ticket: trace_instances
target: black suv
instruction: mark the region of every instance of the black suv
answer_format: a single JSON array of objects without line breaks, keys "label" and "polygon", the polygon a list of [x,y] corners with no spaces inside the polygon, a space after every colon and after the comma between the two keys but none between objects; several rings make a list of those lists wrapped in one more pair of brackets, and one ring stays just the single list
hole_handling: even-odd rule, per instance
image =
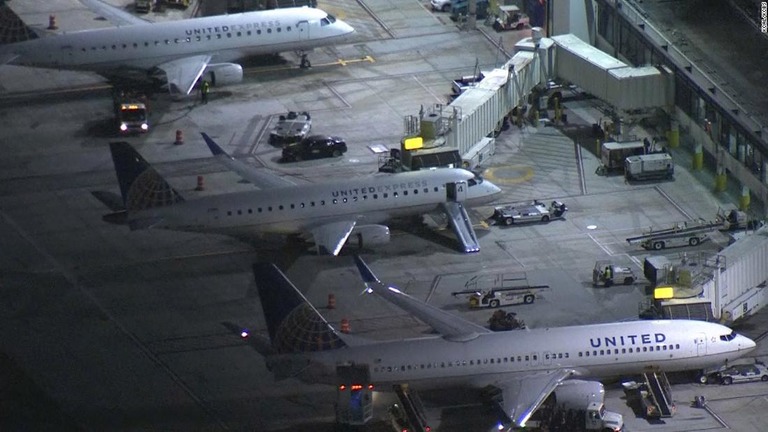
[{"label": "black suv", "polygon": [[341,138],[333,136],[314,135],[306,138],[300,142],[288,145],[283,148],[282,157],[282,161],[300,161],[306,159],[310,159],[326,157],[336,157],[340,156],[348,150],[345,142]]}]

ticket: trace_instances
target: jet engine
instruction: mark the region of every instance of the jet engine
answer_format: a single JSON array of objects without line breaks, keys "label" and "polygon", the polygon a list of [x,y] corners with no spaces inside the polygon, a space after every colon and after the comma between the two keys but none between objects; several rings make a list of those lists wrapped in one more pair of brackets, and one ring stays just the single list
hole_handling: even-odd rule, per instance
[{"label": "jet engine", "polygon": [[347,241],[348,245],[356,243],[358,248],[385,244],[390,241],[390,231],[388,227],[383,225],[357,225],[352,231]]},{"label": "jet engine", "polygon": [[243,79],[243,69],[241,65],[233,63],[218,63],[216,64],[208,64],[204,74],[204,78],[209,81],[212,86],[221,86],[240,83]]},{"label": "jet engine", "polygon": [[594,402],[603,403],[605,391],[601,382],[573,379],[571,380],[566,380],[559,384],[553,392],[556,399],[557,405],[575,409],[584,409],[588,406],[590,402]]}]

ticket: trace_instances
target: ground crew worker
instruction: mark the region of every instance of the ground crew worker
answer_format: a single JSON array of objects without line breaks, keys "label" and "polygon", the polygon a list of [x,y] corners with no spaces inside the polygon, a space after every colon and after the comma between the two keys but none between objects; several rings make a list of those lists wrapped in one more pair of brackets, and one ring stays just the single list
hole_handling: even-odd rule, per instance
[{"label": "ground crew worker", "polygon": [[210,85],[208,81],[207,80],[203,80],[201,87],[201,99],[203,104],[207,104],[208,102],[208,94],[210,89]]}]

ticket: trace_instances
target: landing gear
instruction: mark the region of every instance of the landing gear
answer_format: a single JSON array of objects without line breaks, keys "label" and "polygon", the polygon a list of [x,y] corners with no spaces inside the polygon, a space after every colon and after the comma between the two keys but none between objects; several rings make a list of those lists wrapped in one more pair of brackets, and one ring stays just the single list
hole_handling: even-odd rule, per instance
[{"label": "landing gear", "polygon": [[307,54],[305,53],[301,53],[301,57],[300,66],[301,69],[306,69],[311,67],[311,64],[307,57]]}]

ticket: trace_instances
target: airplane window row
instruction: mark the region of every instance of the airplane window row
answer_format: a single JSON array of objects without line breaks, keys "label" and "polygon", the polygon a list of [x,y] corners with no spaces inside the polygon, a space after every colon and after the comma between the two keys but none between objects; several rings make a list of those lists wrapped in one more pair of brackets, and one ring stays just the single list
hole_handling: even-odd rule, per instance
[{"label": "airplane window row", "polygon": [[[239,31],[234,33],[230,32],[226,33],[227,34],[218,33],[214,35],[209,34],[205,35],[195,35],[194,41],[199,42],[204,40],[209,41],[215,39],[223,39],[225,34],[227,38],[247,36],[252,36],[254,32],[250,30],[244,32]],[[162,44],[166,45],[184,43],[191,43],[194,39],[191,37],[184,38],[179,38],[150,41],[144,41],[142,46],[147,47],[151,45],[158,46]],[[124,42],[123,44],[115,44],[111,45],[111,49],[115,50],[119,47],[126,49],[130,46]],[[94,51],[100,48],[103,50],[109,49],[107,45],[100,46],[102,47],[92,46],[91,45],[90,50]],[[138,48],[140,43],[135,42],[129,45],[134,48]],[[278,33],[282,32],[282,27],[276,27],[274,31]],[[261,28],[254,31],[257,36],[262,34]],[[289,26],[285,26],[285,31],[290,32],[292,28]],[[273,29],[271,28],[266,28],[266,33],[272,33]],[[81,51],[86,52],[88,48],[82,47]]]},{"label": "airplane window row", "polygon": [[[536,361],[539,359],[537,354],[523,355],[504,357],[469,360],[428,363],[416,365],[384,366],[380,366],[374,367],[374,372],[396,372],[400,371],[405,372],[410,370],[425,369],[431,369],[481,365]],[[654,351],[663,351],[681,349],[679,344],[669,345],[655,345],[641,347],[614,349],[615,350],[607,349],[579,352],[578,357],[586,357],[604,355],[635,353]],[[546,353],[544,357],[547,360],[569,358],[569,353]]]},{"label": "airplane window row", "polygon": [[673,345],[652,345],[650,346],[622,348],[614,348],[612,353],[612,349],[604,349],[581,352],[577,353],[579,357],[584,357],[604,355],[610,355],[645,352],[654,351],[663,351],[680,349],[680,344]]},{"label": "airplane window row", "polygon": [[[319,202],[311,201],[307,203],[302,202],[297,204],[292,203],[288,205],[278,205],[275,210],[274,206],[260,207],[256,208],[256,213],[269,212],[276,210],[282,211],[289,208],[291,209],[313,207],[326,205],[326,200],[320,200]],[[358,196],[346,197],[340,199],[335,198],[329,202],[333,204],[363,201],[370,199],[379,199],[380,197],[379,193],[375,193],[370,196],[366,194]],[[254,209],[249,208],[244,210],[243,209],[227,211],[227,216],[250,214],[254,214]],[[389,193],[381,193],[381,198],[385,199],[389,197]],[[398,191],[392,192],[392,197],[399,197]],[[412,193],[415,195],[419,193],[419,189],[413,189]],[[430,192],[429,188],[423,188],[423,193],[428,193]],[[401,191],[404,196],[407,196],[409,192],[408,190]],[[439,192],[439,187],[434,187],[434,192]]]},{"label": "airplane window row", "polygon": [[[374,367],[374,372],[396,372],[400,371],[404,372],[409,370],[446,368],[466,366],[477,366],[491,364],[496,364],[535,361],[539,360],[537,354],[523,355],[504,357],[477,359],[448,362],[432,363],[428,363],[416,365],[386,366],[382,366]],[[548,359],[563,358],[569,358],[568,353],[548,353],[544,356]]]}]

